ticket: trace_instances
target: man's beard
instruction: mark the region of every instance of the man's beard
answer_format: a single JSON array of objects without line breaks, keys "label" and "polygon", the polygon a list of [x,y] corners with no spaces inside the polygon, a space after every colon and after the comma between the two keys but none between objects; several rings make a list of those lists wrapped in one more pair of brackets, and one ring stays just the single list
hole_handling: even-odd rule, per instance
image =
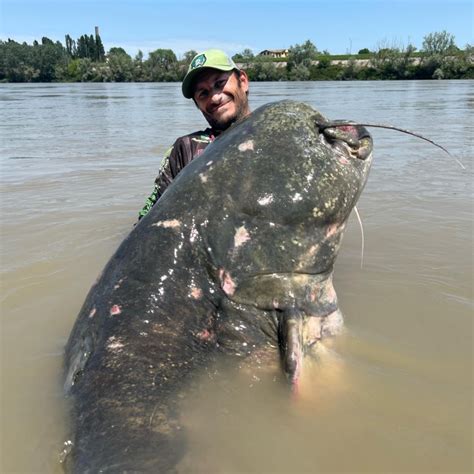
[{"label": "man's beard", "polygon": [[[206,113],[205,117],[211,127],[217,130],[223,131],[227,129],[234,123],[244,118],[247,114],[248,105],[247,101],[244,99],[239,101],[239,104],[235,112],[231,117],[224,119],[219,120],[209,116]],[[234,96],[234,103],[236,102]]]},{"label": "man's beard", "polygon": [[226,130],[234,123],[245,117],[244,108],[241,104],[232,116],[221,120],[206,116],[207,121],[211,127],[217,130],[222,130],[222,131]]}]

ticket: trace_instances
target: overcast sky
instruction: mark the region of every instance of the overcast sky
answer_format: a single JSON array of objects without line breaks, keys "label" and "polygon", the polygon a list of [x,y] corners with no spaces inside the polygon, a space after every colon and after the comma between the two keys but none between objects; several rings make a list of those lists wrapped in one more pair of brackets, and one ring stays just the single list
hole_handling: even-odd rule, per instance
[{"label": "overcast sky", "polygon": [[231,54],[250,48],[255,54],[264,49],[279,49],[310,40],[321,50],[327,50],[333,54],[355,53],[362,48],[376,49],[380,47],[407,46],[410,42],[420,49],[424,36],[430,33],[445,30],[454,35],[456,43],[461,49],[468,43],[473,44],[473,0],[293,0],[211,0],[0,0],[0,39],[12,38],[17,41],[31,43],[35,39],[40,41],[42,36],[64,43],[64,35],[69,34],[74,40],[83,34],[93,34],[95,25],[100,27],[100,34],[106,50],[113,46],[122,47],[133,56],[140,48],[145,54],[157,48],[170,48],[179,56],[189,49],[200,50],[217,46]]}]

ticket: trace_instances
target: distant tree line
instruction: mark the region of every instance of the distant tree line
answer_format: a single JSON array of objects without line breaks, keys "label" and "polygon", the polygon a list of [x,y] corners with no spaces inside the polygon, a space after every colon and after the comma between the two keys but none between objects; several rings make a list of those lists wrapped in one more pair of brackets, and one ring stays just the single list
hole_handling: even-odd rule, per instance
[{"label": "distant tree line", "polygon": [[444,31],[429,34],[424,37],[422,50],[418,51],[412,44],[407,47],[380,45],[375,52],[366,48],[359,50],[358,55],[330,55],[328,51],[319,52],[316,46],[309,40],[304,43],[291,46],[287,58],[275,60],[264,56],[255,56],[249,48],[234,56],[234,60],[243,64],[252,81],[295,80],[301,81],[312,80],[387,80],[410,79],[474,79],[474,46],[468,45],[461,51],[455,44],[453,35]]},{"label": "distant tree line", "polygon": [[[326,51],[320,52],[311,41],[290,46],[288,58],[275,59],[257,55],[247,48],[232,58],[244,67],[252,81],[335,80],[429,79],[474,79],[474,46],[468,45],[462,50],[456,46],[453,35],[443,31],[428,34],[424,38],[422,48],[419,52],[412,44],[406,47],[381,45],[373,52],[366,48],[360,50],[357,55],[333,56]],[[187,51],[180,60],[171,49],[157,49],[151,52],[146,60],[141,50],[133,59],[123,48],[113,47],[106,54],[100,35],[83,35],[75,41],[67,34],[64,45],[59,41],[54,42],[46,37],[30,45],[25,42],[21,44],[11,39],[6,41],[0,40],[0,82],[169,82],[182,80],[195,51]]]}]

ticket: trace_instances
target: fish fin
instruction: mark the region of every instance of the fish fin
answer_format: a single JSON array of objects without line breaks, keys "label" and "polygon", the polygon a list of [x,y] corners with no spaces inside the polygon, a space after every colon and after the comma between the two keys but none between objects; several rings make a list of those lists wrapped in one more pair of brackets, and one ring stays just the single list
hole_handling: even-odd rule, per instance
[{"label": "fish fin", "polygon": [[283,367],[292,387],[296,387],[298,383],[301,372],[303,356],[303,313],[299,310],[295,308],[289,308],[281,311],[281,317],[279,321],[279,342]]}]

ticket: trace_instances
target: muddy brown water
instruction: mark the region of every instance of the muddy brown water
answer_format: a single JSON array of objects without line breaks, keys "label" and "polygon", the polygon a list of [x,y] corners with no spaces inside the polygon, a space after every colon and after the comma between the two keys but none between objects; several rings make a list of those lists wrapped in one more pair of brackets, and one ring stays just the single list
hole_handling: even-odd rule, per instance
[{"label": "muddy brown water", "polygon": [[[254,83],[251,89],[252,108],[272,100],[290,98],[307,101],[329,117],[390,123],[419,132],[440,142],[465,164],[465,171],[440,150],[414,138],[391,131],[373,130],[376,156],[369,180],[358,206],[364,225],[365,248],[361,269],[361,234],[355,218],[351,217],[335,271],[335,284],[346,323],[346,334],[326,343],[318,361],[307,361],[300,397],[290,401],[272,375],[246,373],[230,379],[204,380],[193,400],[185,408],[185,422],[190,434],[189,452],[180,465],[180,472],[250,473],[347,472],[473,472],[473,302],[473,207],[474,81],[387,82]],[[0,85],[1,233],[1,472],[63,472],[58,459],[67,439],[62,388],[59,380],[63,347],[89,287],[134,222],[157,173],[161,156],[177,136],[205,126],[193,104],[181,97],[179,84],[55,84],[47,85]]]}]

